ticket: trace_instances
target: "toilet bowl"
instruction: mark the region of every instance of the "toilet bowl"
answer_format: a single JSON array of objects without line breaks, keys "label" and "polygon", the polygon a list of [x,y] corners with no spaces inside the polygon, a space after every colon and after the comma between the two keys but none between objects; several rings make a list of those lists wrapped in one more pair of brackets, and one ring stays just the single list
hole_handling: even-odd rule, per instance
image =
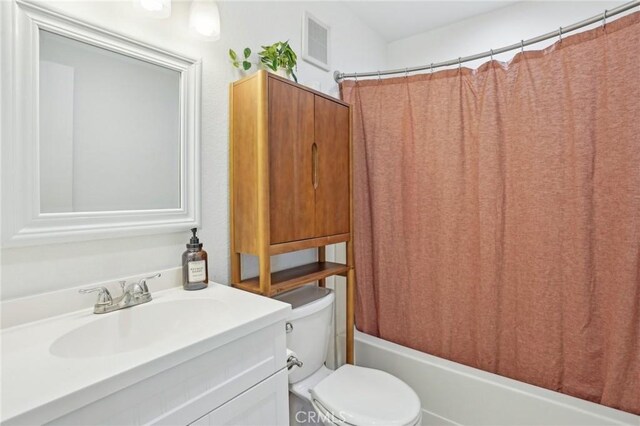
[{"label": "toilet bowl", "polygon": [[420,424],[421,418],[421,406],[419,398],[409,386],[399,379],[383,371],[352,365],[344,365],[333,372],[324,365],[331,336],[335,295],[331,289],[313,286],[305,286],[280,295],[275,298],[292,305],[292,312],[288,321],[287,348],[294,352],[303,365],[290,371],[289,378],[291,424],[313,424],[363,426],[369,425],[412,426]]}]

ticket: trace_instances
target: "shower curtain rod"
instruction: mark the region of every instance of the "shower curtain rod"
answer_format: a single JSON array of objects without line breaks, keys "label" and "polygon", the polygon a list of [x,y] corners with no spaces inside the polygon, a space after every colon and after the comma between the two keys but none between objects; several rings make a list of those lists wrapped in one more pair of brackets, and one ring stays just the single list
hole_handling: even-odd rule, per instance
[{"label": "shower curtain rod", "polygon": [[614,16],[640,5],[640,0],[634,0],[610,10],[605,10],[603,14],[594,16],[574,24],[567,27],[561,27],[556,31],[550,32],[543,35],[514,44],[497,49],[492,49],[482,53],[427,65],[390,70],[358,73],[342,73],[338,71],[334,71],[334,80],[339,83],[342,79],[349,78],[368,77],[377,77],[396,74],[406,74],[419,71],[431,70],[438,68],[459,65],[463,63],[487,57],[517,49],[522,49],[526,46],[538,43],[556,37],[562,38],[565,34],[595,23],[601,21],[606,25],[606,19]]}]

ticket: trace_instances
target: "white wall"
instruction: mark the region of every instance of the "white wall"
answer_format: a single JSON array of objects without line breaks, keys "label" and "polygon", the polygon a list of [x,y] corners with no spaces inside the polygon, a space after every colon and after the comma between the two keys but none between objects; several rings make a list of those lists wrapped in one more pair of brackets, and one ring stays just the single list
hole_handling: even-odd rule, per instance
[{"label": "white wall", "polygon": [[[219,2],[222,32],[219,42],[199,41],[187,31],[189,4],[173,0],[172,17],[166,20],[143,18],[133,13],[132,1],[118,2],[85,1],[81,2],[57,2],[52,6],[66,13],[144,41],[191,56],[201,57],[203,61],[202,110],[202,215],[201,240],[209,254],[209,276],[214,282],[229,283],[228,227],[228,84],[240,76],[229,64],[227,53],[229,48],[241,49],[249,45],[254,51],[262,44],[289,39],[294,49],[300,53],[302,13],[307,10],[331,26],[333,69],[376,69],[384,67],[385,43],[339,2]],[[188,232],[181,233],[7,249],[2,250],[1,267],[2,295],[3,300],[179,266],[181,254],[188,239]],[[318,83],[322,91],[337,96],[337,88],[330,72],[323,71],[300,60],[298,76],[301,83]],[[272,263],[276,269],[315,259],[312,251],[301,255],[278,256]]]},{"label": "white wall", "polygon": [[[517,43],[521,40],[535,37],[548,32],[558,30],[560,26],[567,26],[603,12],[626,2],[624,1],[524,1],[420,34],[389,43],[387,47],[387,68],[402,68],[439,62],[466,56]],[[508,61],[516,53],[514,51],[494,56],[495,60]],[[527,47],[528,50],[538,50],[558,40],[552,40]],[[466,63],[463,65],[474,69],[488,60],[483,59]]]}]

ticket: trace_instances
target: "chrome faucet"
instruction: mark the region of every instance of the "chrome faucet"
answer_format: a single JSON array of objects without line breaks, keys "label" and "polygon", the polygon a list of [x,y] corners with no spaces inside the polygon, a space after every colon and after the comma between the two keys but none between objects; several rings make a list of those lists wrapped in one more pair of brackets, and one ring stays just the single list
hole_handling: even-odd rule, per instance
[{"label": "chrome faucet", "polygon": [[127,285],[126,281],[119,281],[122,291],[122,295],[114,299],[107,288],[102,286],[93,288],[79,290],[80,293],[85,293],[98,292],[98,299],[94,306],[94,313],[99,314],[106,313],[134,306],[148,302],[152,300],[146,281],[154,278],[161,277],[160,273],[140,279],[138,282]]}]

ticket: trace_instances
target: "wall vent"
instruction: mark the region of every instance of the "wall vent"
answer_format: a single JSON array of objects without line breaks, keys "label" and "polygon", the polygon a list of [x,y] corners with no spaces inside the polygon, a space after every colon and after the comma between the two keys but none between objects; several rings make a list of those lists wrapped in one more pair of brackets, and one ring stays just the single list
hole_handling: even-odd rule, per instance
[{"label": "wall vent", "polygon": [[308,12],[303,13],[302,58],[306,61],[326,71],[330,71],[330,27],[323,23]]}]

